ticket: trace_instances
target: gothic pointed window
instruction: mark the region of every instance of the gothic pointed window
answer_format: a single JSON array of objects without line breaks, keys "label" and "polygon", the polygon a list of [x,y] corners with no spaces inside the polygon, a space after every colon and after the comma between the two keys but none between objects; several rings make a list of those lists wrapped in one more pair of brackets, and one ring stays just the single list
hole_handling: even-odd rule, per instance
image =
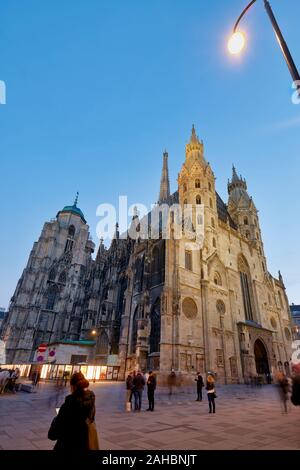
[{"label": "gothic pointed window", "polygon": [[211,218],[211,225],[214,229],[215,227],[215,223],[214,218]]},{"label": "gothic pointed window", "polygon": [[214,284],[218,286],[222,286],[222,279],[219,273],[217,272],[215,272],[214,277]]},{"label": "gothic pointed window", "polygon": [[283,303],[281,294],[278,290],[278,294],[279,304],[282,309],[283,307]]},{"label": "gothic pointed window", "polygon": [[186,269],[190,271],[194,270],[193,269],[192,262],[192,251],[188,250],[185,250],[185,269]]},{"label": "gothic pointed window", "polygon": [[123,314],[125,310],[125,302],[126,304],[125,297],[125,292],[127,288],[127,278],[124,278],[121,283],[121,284],[118,297],[117,310],[117,319],[120,320],[120,319]]},{"label": "gothic pointed window", "polygon": [[202,196],[198,195],[196,197],[196,203],[197,205],[201,205],[201,197]]},{"label": "gothic pointed window", "polygon": [[51,285],[49,288],[47,295],[47,299],[46,308],[48,310],[54,310],[54,307],[57,300],[58,294],[58,287],[55,285]]},{"label": "gothic pointed window", "polygon": [[210,182],[209,181],[208,186],[209,191],[212,191],[212,186]]},{"label": "gothic pointed window", "polygon": [[62,271],[59,277],[58,282],[62,284],[66,284],[66,272],[64,271]]},{"label": "gothic pointed window", "polygon": [[74,225],[71,225],[68,230],[68,234],[70,238],[74,238],[75,234],[75,229]]},{"label": "gothic pointed window", "polygon": [[159,352],[160,350],[160,345],[161,325],[160,304],[160,300],[158,299],[155,303],[152,309],[150,316],[151,327],[150,334],[149,342],[150,344],[150,354],[152,353]]},{"label": "gothic pointed window", "polygon": [[249,225],[248,217],[244,217],[244,225]]},{"label": "gothic pointed window", "polygon": [[141,291],[143,282],[144,262],[144,258],[138,258],[135,264],[135,279],[134,281],[135,289],[138,293],[139,292]]},{"label": "gothic pointed window", "polygon": [[139,309],[138,305],[135,310],[132,322],[131,340],[130,349],[131,353],[134,354],[136,353],[137,340],[138,324],[138,307]]},{"label": "gothic pointed window", "polygon": [[196,179],[195,182],[195,188],[198,189],[201,187],[200,183],[200,179]]},{"label": "gothic pointed window", "polygon": [[253,294],[252,285],[249,267],[247,262],[244,257],[241,256],[238,261],[238,270],[239,268],[241,287],[243,300],[245,316],[246,320],[253,321],[254,319],[253,298]]},{"label": "gothic pointed window", "polygon": [[72,225],[71,225],[68,230],[68,236],[65,247],[65,252],[71,252],[73,248],[75,232],[75,227]]},{"label": "gothic pointed window", "polygon": [[152,286],[160,284],[163,280],[164,276],[165,264],[165,251],[164,244],[159,247],[155,246],[152,252],[151,273],[151,284]]},{"label": "gothic pointed window", "polygon": [[210,197],[209,202],[210,208],[213,208],[213,203],[211,198]]},{"label": "gothic pointed window", "polygon": [[203,225],[203,216],[200,214],[198,214],[197,217],[197,224],[199,225]]},{"label": "gothic pointed window", "polygon": [[185,182],[183,185],[183,191],[186,192],[187,190],[187,186]]},{"label": "gothic pointed window", "polygon": [[107,333],[104,330],[99,337],[98,341],[97,342],[97,346],[96,355],[107,355],[108,353],[109,341]]}]

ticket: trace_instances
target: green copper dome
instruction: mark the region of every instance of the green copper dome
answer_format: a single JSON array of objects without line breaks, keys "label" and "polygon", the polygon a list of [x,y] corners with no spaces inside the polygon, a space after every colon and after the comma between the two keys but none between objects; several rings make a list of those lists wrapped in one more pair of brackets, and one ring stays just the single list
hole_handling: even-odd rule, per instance
[{"label": "green copper dome", "polygon": [[62,210],[58,212],[57,216],[59,216],[59,214],[66,213],[70,213],[76,215],[80,217],[85,224],[86,222],[86,221],[83,213],[80,208],[77,207],[78,197],[79,194],[77,193],[74,203],[72,206],[65,206]]}]

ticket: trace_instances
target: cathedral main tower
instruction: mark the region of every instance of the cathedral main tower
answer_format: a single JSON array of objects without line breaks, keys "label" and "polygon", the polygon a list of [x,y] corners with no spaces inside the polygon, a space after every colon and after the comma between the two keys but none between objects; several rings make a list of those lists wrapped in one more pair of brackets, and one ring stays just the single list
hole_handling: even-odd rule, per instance
[{"label": "cathedral main tower", "polygon": [[76,340],[80,338],[81,320],[81,305],[84,295],[82,279],[91,262],[91,255],[94,250],[94,245],[89,236],[89,228],[82,212],[77,205],[78,199],[78,194],[72,206],[66,206],[58,212],[55,220],[45,223],[38,241],[34,243],[27,265],[23,272],[11,301],[7,318],[2,331],[2,336],[6,343],[6,353],[8,363],[24,363],[32,361],[37,347],[42,343],[48,343],[65,339]]}]

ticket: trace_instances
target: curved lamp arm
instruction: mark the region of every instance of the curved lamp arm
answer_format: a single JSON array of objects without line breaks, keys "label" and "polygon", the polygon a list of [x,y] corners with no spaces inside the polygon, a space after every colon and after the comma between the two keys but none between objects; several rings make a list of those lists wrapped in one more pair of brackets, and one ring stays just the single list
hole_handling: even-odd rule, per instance
[{"label": "curved lamp arm", "polygon": [[254,4],[258,0],[252,0],[248,5],[243,11],[239,17],[234,27],[233,32],[235,33],[241,20],[247,12]]},{"label": "curved lamp arm", "polygon": [[[272,26],[281,49],[285,60],[291,75],[298,91],[299,96],[300,98],[300,76],[291,54],[278,24],[271,7],[269,0],[264,0],[265,8],[272,24]],[[242,12],[234,26],[233,33],[236,33],[239,24],[241,20],[251,7],[255,4],[257,0],[252,0]]]}]

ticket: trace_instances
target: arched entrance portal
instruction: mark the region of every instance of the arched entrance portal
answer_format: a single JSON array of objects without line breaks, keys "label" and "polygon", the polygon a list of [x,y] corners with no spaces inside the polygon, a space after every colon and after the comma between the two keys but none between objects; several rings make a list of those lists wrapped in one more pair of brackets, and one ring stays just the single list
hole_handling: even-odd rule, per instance
[{"label": "arched entrance portal", "polygon": [[266,375],[270,373],[268,358],[267,352],[265,347],[262,341],[258,339],[256,341],[254,345],[254,353],[256,365],[256,370],[258,374],[262,374]]}]

